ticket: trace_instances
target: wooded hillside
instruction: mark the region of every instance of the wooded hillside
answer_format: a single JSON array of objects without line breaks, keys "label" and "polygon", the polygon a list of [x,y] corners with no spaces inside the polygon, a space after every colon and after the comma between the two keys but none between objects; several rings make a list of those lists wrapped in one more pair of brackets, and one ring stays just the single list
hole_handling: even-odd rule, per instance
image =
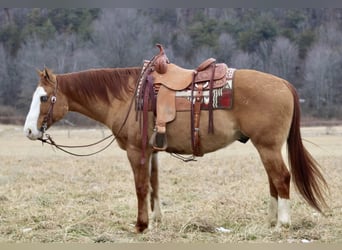
[{"label": "wooded hillside", "polygon": [[305,115],[327,119],[334,118],[342,119],[342,69],[342,9],[159,9],[15,9],[5,8],[0,10],[0,122],[6,122],[6,116],[23,118],[28,110],[32,94],[36,86],[38,79],[35,70],[46,66],[59,73],[102,67],[121,67],[141,65],[143,60],[151,58],[156,52],[155,43],[161,43],[165,46],[169,59],[173,62],[187,68],[194,68],[205,58],[214,57],[220,62],[225,62],[230,66],[236,68],[251,68],[271,73],[287,79],[296,86],[303,101],[302,108]]}]

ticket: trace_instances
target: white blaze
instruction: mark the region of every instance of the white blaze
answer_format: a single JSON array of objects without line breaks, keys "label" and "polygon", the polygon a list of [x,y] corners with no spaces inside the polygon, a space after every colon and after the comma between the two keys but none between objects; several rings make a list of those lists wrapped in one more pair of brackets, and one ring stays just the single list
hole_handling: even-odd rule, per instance
[{"label": "white blaze", "polygon": [[38,129],[37,125],[40,112],[40,97],[46,95],[47,95],[43,87],[38,87],[34,93],[33,96],[31,104],[30,109],[27,115],[24,127],[24,134],[30,139],[35,140],[41,137],[42,136],[42,132]]}]

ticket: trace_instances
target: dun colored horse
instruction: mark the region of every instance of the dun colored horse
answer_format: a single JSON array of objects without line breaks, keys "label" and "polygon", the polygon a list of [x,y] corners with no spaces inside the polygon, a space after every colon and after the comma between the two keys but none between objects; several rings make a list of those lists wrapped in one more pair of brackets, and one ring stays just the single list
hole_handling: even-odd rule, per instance
[{"label": "dun colored horse", "polygon": [[[252,70],[235,70],[234,83],[234,107],[230,110],[214,110],[214,133],[202,132],[201,137],[203,153],[208,153],[225,147],[244,136],[248,137],[256,148],[260,156],[268,176],[270,192],[270,200],[268,220],[271,225],[279,227],[290,225],[290,217],[289,192],[291,175],[296,188],[310,206],[321,212],[326,205],[324,198],[325,189],[327,185],[316,162],[304,147],[302,142],[300,130],[300,110],[298,96],[293,86],[285,80],[269,74]],[[45,131],[54,123],[59,120],[69,111],[78,112],[106,125],[116,137],[119,146],[126,151],[134,176],[138,209],[136,227],[137,232],[143,232],[149,226],[149,207],[151,205],[153,220],[161,220],[158,192],[158,167],[157,154],[150,145],[142,152],[142,143],[141,124],[137,121],[135,109],[132,100],[136,94],[135,89],[142,70],[139,66],[130,68],[117,68],[95,69],[65,74],[53,74],[50,69],[45,69],[39,73],[40,80],[34,93],[30,109],[25,122],[24,133],[30,139],[35,140],[43,137]],[[168,146],[166,151],[183,154],[192,154],[189,112],[177,112],[177,118],[167,125]],[[286,140],[290,167],[290,172],[282,159],[281,149]],[[202,111],[200,125],[202,131],[208,131],[208,112]],[[148,138],[153,133],[153,113],[149,112]],[[143,152],[147,160],[143,164],[140,160]]]}]

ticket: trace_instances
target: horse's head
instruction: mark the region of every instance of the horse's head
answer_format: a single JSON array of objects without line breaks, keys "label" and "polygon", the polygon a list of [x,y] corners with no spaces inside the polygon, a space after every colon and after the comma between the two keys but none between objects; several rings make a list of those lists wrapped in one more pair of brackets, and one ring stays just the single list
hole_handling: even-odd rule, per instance
[{"label": "horse's head", "polygon": [[30,139],[35,140],[42,137],[45,131],[55,122],[61,119],[65,115],[68,110],[68,105],[66,97],[62,94],[59,88],[56,75],[52,73],[52,71],[46,68],[42,71],[37,71],[40,79],[37,87],[33,95],[31,104],[30,109],[27,115],[24,127],[24,132],[26,136]]}]

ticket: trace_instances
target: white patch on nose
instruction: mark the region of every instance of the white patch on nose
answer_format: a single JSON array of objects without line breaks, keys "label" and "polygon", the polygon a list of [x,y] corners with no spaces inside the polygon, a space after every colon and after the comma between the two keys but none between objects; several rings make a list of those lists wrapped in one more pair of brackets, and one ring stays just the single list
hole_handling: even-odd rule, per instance
[{"label": "white patch on nose", "polygon": [[29,139],[34,140],[38,139],[42,136],[42,132],[38,129],[37,125],[40,112],[40,97],[46,95],[48,95],[47,94],[43,87],[38,87],[34,93],[33,96],[29,112],[27,115],[24,127],[24,133]]}]

